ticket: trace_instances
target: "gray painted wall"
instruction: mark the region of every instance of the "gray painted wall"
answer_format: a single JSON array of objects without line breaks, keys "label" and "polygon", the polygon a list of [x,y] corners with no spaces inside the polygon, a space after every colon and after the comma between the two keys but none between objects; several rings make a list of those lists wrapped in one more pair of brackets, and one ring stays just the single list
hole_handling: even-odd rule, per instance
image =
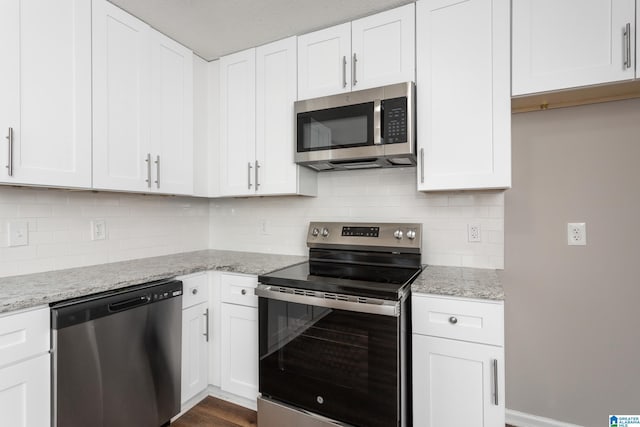
[{"label": "gray painted wall", "polygon": [[[513,171],[513,188],[505,192],[505,270],[501,273],[506,295],[505,303],[507,408],[589,427],[606,426],[608,414],[640,414],[640,99],[579,107],[514,115],[512,123]],[[587,222],[587,247],[567,246],[566,230],[567,222]]]}]

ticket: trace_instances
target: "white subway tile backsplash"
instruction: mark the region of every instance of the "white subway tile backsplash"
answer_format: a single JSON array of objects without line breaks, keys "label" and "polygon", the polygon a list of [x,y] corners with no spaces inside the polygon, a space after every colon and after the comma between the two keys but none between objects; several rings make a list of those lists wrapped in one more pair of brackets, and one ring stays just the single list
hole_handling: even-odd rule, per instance
[{"label": "white subway tile backsplash", "polygon": [[[204,249],[208,248],[209,205],[206,200],[182,197],[146,196],[133,194],[26,188],[0,187],[0,276],[23,274],[166,254],[187,251]],[[15,219],[26,219],[29,223],[29,245],[21,247],[7,247],[6,222]],[[95,219],[106,220],[107,240],[92,241],[90,222]]]},{"label": "white subway tile backsplash", "polygon": [[[486,191],[438,193],[421,193],[416,190],[415,168],[401,169],[370,170],[324,173],[318,174],[318,198],[294,197],[217,199],[210,201],[211,246],[215,248],[263,252],[275,252],[300,255],[307,254],[306,234],[309,221],[353,221],[418,222],[423,224],[423,263],[458,266],[469,265],[486,268],[503,268],[503,244],[491,233],[483,242],[471,244],[467,241],[467,223],[476,223],[481,225],[483,232],[502,233],[504,228],[504,196],[502,191]],[[267,232],[262,232],[262,223],[267,223]]]}]

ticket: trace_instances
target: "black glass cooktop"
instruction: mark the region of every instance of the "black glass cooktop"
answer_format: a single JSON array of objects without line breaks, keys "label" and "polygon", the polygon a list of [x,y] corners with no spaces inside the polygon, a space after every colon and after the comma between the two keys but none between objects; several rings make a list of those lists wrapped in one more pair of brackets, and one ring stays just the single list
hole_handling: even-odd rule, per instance
[{"label": "black glass cooktop", "polygon": [[320,261],[310,261],[297,264],[259,276],[258,279],[261,284],[281,286],[350,295],[391,300],[398,300],[402,290],[407,286],[409,286],[421,271],[421,267],[404,267],[339,263]]}]

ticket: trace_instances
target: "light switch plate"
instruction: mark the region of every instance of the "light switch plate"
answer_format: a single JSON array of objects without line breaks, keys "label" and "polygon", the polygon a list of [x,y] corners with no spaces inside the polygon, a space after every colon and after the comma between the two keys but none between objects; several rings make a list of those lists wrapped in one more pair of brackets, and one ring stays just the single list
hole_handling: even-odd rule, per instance
[{"label": "light switch plate", "polygon": [[8,247],[23,246],[28,245],[28,221],[9,221],[8,224],[8,228],[7,232],[8,236]]}]

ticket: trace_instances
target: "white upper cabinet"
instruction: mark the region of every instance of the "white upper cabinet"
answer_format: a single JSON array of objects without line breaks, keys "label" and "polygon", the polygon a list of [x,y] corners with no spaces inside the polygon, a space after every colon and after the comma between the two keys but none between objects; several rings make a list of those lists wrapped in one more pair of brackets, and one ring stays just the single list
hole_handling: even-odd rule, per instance
[{"label": "white upper cabinet", "polygon": [[413,3],[405,6],[353,21],[351,26],[352,38],[352,75],[351,86],[353,90],[358,90],[415,80],[415,7]]},{"label": "white upper cabinet", "polygon": [[414,80],[415,72],[415,7],[413,3],[408,5],[373,15],[354,21],[307,34],[298,37],[298,99],[305,99]]},{"label": "white upper cabinet", "polygon": [[296,37],[286,39],[224,57],[220,61],[221,136],[220,141],[220,194],[225,196],[299,194],[316,195],[316,173],[294,163],[294,116],[293,105],[296,99],[297,86],[296,69]]},{"label": "white upper cabinet", "polygon": [[635,78],[635,0],[591,0],[586,2],[581,0],[513,0],[512,49],[512,94],[517,95],[611,82]]},{"label": "white upper cabinet", "polygon": [[181,194],[191,194],[193,190],[193,62],[191,51],[153,30],[146,24],[105,0],[93,0],[93,186],[100,189]]},{"label": "white upper cabinet", "polygon": [[150,26],[104,0],[93,0],[93,187],[101,189],[140,191],[150,191],[152,185],[150,173],[152,164],[149,133],[151,83]]},{"label": "white upper cabinet", "polygon": [[156,165],[155,188],[162,193],[181,194],[193,194],[193,52],[157,31],[152,31],[151,70],[152,81],[151,104],[151,150],[159,161]]},{"label": "white upper cabinet", "polygon": [[220,159],[220,185],[221,195],[244,195],[255,194],[255,173],[254,169],[255,147],[255,48],[247,50],[220,58],[220,130],[221,134]]},{"label": "white upper cabinet", "polygon": [[15,0],[3,0],[0,4],[0,16],[4,17],[0,30],[0,100],[0,183],[91,188],[91,6],[89,2],[80,0],[62,0],[54,2],[46,0],[23,1]]},{"label": "white upper cabinet", "polygon": [[346,23],[303,35],[298,37],[298,99],[307,99],[332,94],[351,91],[351,23]]},{"label": "white upper cabinet", "polygon": [[510,19],[509,0],[422,0],[417,3],[417,81],[418,157],[418,189],[423,191],[500,188],[507,188],[511,186],[510,131]]}]

